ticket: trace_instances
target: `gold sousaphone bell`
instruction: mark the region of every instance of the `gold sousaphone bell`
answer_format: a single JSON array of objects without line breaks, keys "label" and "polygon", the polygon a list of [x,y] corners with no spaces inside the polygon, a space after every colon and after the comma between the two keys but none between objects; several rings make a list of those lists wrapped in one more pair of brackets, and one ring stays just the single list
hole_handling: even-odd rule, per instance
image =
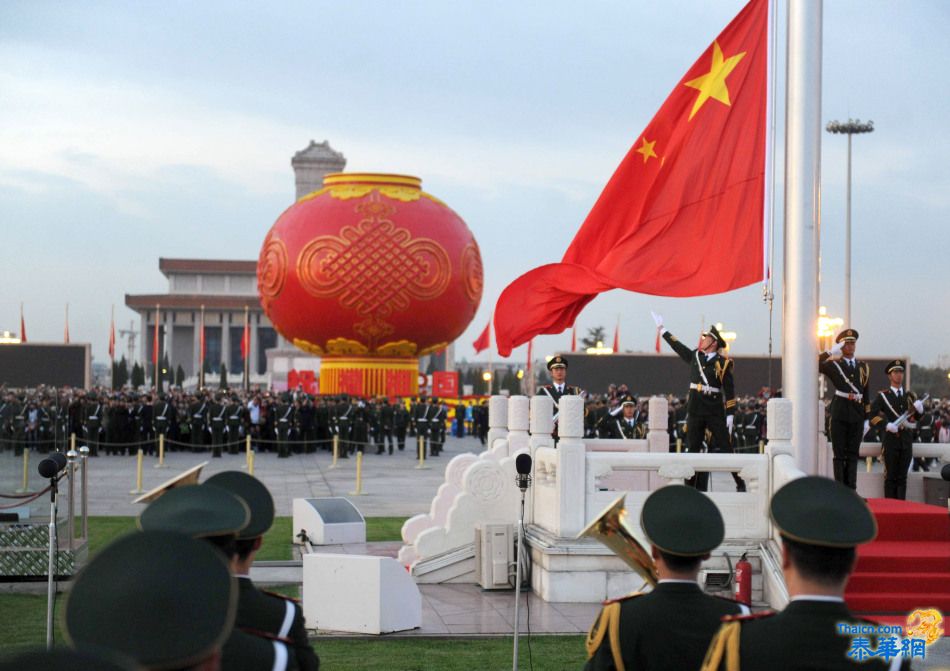
[{"label": "gold sousaphone bell", "polygon": [[637,539],[633,528],[628,525],[624,494],[615,500],[580,533],[577,538],[588,536],[599,541],[611,550],[643,578],[652,587],[656,586],[658,579],[655,565],[650,554],[641,542]]}]

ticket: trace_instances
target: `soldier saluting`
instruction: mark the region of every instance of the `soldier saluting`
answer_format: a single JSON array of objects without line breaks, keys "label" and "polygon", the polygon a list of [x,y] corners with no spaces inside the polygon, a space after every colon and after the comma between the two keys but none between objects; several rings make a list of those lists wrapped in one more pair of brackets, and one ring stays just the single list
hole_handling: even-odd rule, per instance
[{"label": "soldier saluting", "polygon": [[886,498],[906,499],[907,474],[912,458],[912,448],[917,418],[923,414],[924,408],[922,401],[916,399],[914,394],[903,389],[903,381],[905,369],[904,362],[900,360],[894,360],[887,364],[886,371],[891,387],[880,392],[871,405],[871,424],[879,428],[882,423],[886,423],[881,438],[885,469],[884,493]]},{"label": "soldier saluting", "polygon": [[643,426],[640,422],[640,414],[637,408],[637,401],[632,395],[628,394],[621,399],[620,412],[606,414],[599,423],[598,434],[601,438],[620,439],[634,439],[643,438]]},{"label": "soldier saluting", "polygon": [[[690,382],[687,403],[687,452],[692,453],[701,453],[706,430],[711,431],[713,442],[710,451],[731,453],[733,449],[730,440],[736,406],[733,373],[733,361],[719,352],[726,347],[726,342],[715,326],[701,333],[700,347],[694,350],[684,345],[663,326],[663,317],[655,313],[651,313],[657,327],[666,341],[690,368]],[[708,473],[697,473],[688,483],[705,492],[708,487]],[[746,491],[744,482],[736,473],[732,473],[738,492]]]},{"label": "soldier saluting", "polygon": [[847,329],[838,334],[835,344],[830,350],[819,354],[819,371],[826,376],[835,389],[830,408],[831,421],[830,430],[833,451],[834,480],[856,490],[858,456],[860,444],[867,429],[870,406],[868,395],[869,365],[855,359],[855,345],[859,335],[855,329]]},{"label": "soldier saluting", "polygon": [[552,399],[554,408],[554,429],[552,435],[557,442],[558,436],[559,400],[566,395],[584,395],[581,389],[566,383],[568,363],[567,359],[560,355],[556,355],[547,362],[547,366],[552,382],[541,387],[540,392],[546,395]]}]

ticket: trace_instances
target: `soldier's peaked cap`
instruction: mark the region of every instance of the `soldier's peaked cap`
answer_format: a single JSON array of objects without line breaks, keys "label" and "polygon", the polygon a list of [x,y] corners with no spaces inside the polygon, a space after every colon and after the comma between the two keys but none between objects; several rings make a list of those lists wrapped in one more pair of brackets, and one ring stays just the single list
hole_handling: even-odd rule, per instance
[{"label": "soldier's peaked cap", "polygon": [[725,340],[714,324],[707,330],[703,331],[702,335],[708,335],[713,337],[717,341],[719,348],[724,348],[728,345]]},{"label": "soldier's peaked cap", "polygon": [[269,530],[273,524],[275,513],[274,501],[270,492],[262,482],[253,476],[239,471],[226,471],[214,475],[206,480],[204,485],[222,488],[244,501],[248,506],[250,513],[250,523],[238,533],[238,539],[252,539],[261,536]]},{"label": "soldier's peaked cap", "polygon": [[171,490],[149,505],[138,517],[138,527],[144,531],[157,530],[174,531],[195,538],[236,535],[247,526],[250,520],[249,506],[238,497],[222,488],[191,485]]},{"label": "soldier's peaked cap", "polygon": [[905,363],[901,360],[897,359],[892,361],[887,364],[885,369],[886,375],[894,371],[905,371]]},{"label": "soldier's peaked cap", "polygon": [[850,328],[840,332],[835,339],[837,343],[846,342],[853,342],[859,339],[859,333],[855,330]]},{"label": "soldier's peaked cap", "polygon": [[810,545],[839,548],[850,548],[873,540],[877,534],[877,523],[866,503],[855,491],[831,479],[817,476],[806,476],[791,481],[774,494],[770,506],[770,515],[782,534],[794,541]]},{"label": "soldier's peaked cap", "polygon": [[635,406],[637,402],[635,398],[632,395],[628,394],[622,398],[621,403],[622,406],[627,405],[633,405]]},{"label": "soldier's peaked cap", "polygon": [[222,554],[209,544],[169,531],[147,531],[123,536],[99,552],[78,575],[67,599],[64,620],[67,640],[77,649],[107,649],[116,651],[151,669],[172,669],[189,668],[213,654],[222,644],[232,630],[237,604],[237,585]]},{"label": "soldier's peaked cap", "polygon": [[683,485],[669,485],[656,490],[646,499],[641,512],[641,527],[651,543],[664,552],[674,555],[690,557],[704,556],[720,545],[725,537],[724,521],[717,507],[709,497],[694,488]]},{"label": "soldier's peaked cap", "polygon": [[547,369],[551,370],[556,367],[566,368],[568,367],[568,363],[566,358],[560,355],[556,355],[550,359],[547,363]]}]

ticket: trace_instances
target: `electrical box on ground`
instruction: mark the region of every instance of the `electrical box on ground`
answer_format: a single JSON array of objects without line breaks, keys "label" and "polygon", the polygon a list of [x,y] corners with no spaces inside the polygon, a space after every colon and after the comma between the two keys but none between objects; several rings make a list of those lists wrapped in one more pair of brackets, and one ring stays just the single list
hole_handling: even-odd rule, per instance
[{"label": "electrical box on ground", "polygon": [[513,569],[514,554],[513,533],[512,524],[485,524],[476,526],[475,535],[475,561],[476,581],[484,589],[510,589],[513,585],[508,581]]}]

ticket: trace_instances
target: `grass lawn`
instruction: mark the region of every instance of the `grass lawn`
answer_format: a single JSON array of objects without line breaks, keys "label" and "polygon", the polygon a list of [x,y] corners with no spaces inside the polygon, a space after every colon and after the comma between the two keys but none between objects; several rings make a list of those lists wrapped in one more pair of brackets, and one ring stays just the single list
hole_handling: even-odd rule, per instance
[{"label": "grass lawn", "polygon": [[[400,638],[378,639],[339,639],[323,641],[318,637],[313,643],[321,660],[321,668],[336,671],[350,671],[380,669],[395,671],[489,671],[510,669],[512,665],[512,637],[495,638],[425,639]],[[527,637],[523,633],[519,640],[519,668],[546,671],[576,670],[582,668],[586,658],[583,636],[538,636],[530,638],[531,658],[530,663]]]}]

